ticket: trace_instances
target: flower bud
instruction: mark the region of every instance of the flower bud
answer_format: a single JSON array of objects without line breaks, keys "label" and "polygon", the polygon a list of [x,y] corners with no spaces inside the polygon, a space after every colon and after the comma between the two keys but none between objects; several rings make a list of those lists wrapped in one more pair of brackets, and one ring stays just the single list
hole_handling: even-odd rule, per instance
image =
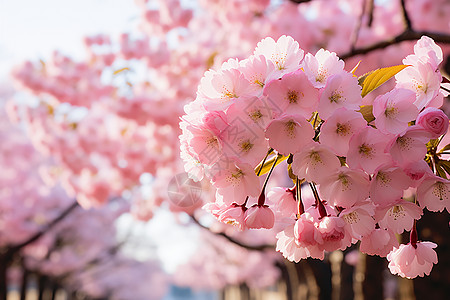
[{"label": "flower bud", "polygon": [[428,107],[419,114],[416,121],[416,125],[419,125],[432,134],[432,138],[437,138],[447,132],[449,124],[449,119],[442,110],[432,107]]}]

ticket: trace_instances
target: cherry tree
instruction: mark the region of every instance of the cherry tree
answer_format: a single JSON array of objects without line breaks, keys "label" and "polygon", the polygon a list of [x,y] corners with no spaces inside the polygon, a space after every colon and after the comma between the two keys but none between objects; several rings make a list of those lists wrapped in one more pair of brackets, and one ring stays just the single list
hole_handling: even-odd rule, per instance
[{"label": "cherry tree", "polygon": [[[258,235],[259,245],[274,245],[288,259],[298,261],[307,257],[324,258],[330,251],[347,248],[359,240],[362,252],[388,257],[390,271],[405,277],[428,274],[435,260],[433,244],[418,240],[416,225],[424,210],[441,211],[449,205],[444,201],[433,201],[433,195],[447,191],[446,143],[441,140],[449,122],[439,108],[443,103],[441,69],[448,54],[450,5],[445,1],[286,1],[272,2],[267,0],[199,1],[193,9],[178,1],[135,1],[141,11],[139,29],[116,37],[101,35],[85,38],[87,54],[84,60],[77,61],[58,52],[39,62],[25,62],[11,72],[19,87],[37,96],[34,105],[25,106],[10,102],[9,117],[24,122],[33,145],[43,154],[53,158],[58,167],[43,171],[48,182],[59,182],[66,192],[85,208],[98,207],[124,195],[131,199],[131,212],[141,219],[150,219],[157,207],[167,205],[174,213],[187,212],[201,227],[205,213],[203,207],[225,225],[215,224],[208,229],[236,244],[258,250],[254,235],[233,231],[237,229],[273,228]],[[181,204],[167,195],[167,186],[174,175],[184,172],[198,182],[201,192],[190,205]],[[359,77],[354,76],[382,67],[399,66],[403,59],[403,66],[391,69],[396,78],[373,91],[368,80],[380,73]],[[427,254],[427,263],[406,272],[400,253],[407,253],[414,263],[417,251]],[[410,244],[397,245],[395,235],[411,230]],[[416,188],[416,205],[405,195]],[[142,174],[151,174],[151,184],[142,184]],[[288,166],[287,174],[280,171],[278,166]]]}]

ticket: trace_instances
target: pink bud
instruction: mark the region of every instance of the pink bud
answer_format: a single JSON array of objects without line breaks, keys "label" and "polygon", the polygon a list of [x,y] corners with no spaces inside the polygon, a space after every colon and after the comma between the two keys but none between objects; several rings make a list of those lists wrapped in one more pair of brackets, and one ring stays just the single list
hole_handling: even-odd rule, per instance
[{"label": "pink bud", "polygon": [[274,225],[274,219],[275,217],[273,211],[266,205],[260,206],[254,205],[248,209],[245,213],[245,223],[248,228],[258,229],[262,228],[271,229]]},{"label": "pink bud", "polygon": [[416,120],[416,124],[422,127],[433,135],[432,138],[437,138],[447,132],[449,124],[449,119],[442,110],[432,107],[428,107],[420,113]]}]

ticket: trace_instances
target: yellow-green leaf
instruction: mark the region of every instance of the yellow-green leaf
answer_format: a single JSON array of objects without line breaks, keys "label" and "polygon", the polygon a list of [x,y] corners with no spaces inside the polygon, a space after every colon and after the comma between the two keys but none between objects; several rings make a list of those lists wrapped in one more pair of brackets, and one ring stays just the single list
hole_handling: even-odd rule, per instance
[{"label": "yellow-green leaf", "polygon": [[116,75],[124,71],[126,71],[131,70],[127,67],[125,67],[120,69],[119,69],[113,72],[113,75]]},{"label": "yellow-green leaf", "polygon": [[[276,157],[277,156],[273,156],[273,157],[265,162],[260,173],[260,176],[265,174],[269,172],[271,168],[275,161]],[[278,159],[275,166],[276,166],[280,163],[288,158],[288,156],[284,156],[280,154],[278,154]],[[261,167],[261,164],[259,164],[255,169],[255,173],[257,174]]]},{"label": "yellow-green leaf", "polygon": [[362,94],[361,92],[362,97],[366,96],[366,95],[380,86],[394,76],[399,72],[410,65],[396,65],[398,66],[393,66],[385,68],[378,69],[365,74],[358,78],[358,82],[362,87]]},{"label": "yellow-green leaf", "polygon": [[355,66],[351,71],[352,74],[354,75],[359,66],[361,62],[361,60],[359,60],[357,64]]},{"label": "yellow-green leaf", "polygon": [[450,149],[450,144],[448,144],[440,150],[439,153],[441,153]]},{"label": "yellow-green leaf", "polygon": [[439,164],[443,169],[444,169],[447,174],[450,174],[450,163],[449,161],[441,160],[440,159]]},{"label": "yellow-green leaf", "polygon": [[373,115],[373,106],[371,105],[365,105],[361,106],[359,111],[367,122],[369,123],[376,119],[375,118]]}]

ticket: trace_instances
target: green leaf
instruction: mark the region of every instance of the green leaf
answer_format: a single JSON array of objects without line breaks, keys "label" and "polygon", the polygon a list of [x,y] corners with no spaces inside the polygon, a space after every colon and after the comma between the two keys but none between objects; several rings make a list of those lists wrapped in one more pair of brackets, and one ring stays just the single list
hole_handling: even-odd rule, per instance
[{"label": "green leaf", "polygon": [[[265,174],[269,172],[271,168],[275,161],[276,157],[274,156],[270,159],[265,161],[264,166],[263,166],[261,171],[260,176]],[[288,158],[288,156],[284,156],[280,154],[278,154],[278,159],[275,166],[276,166]],[[261,168],[261,164],[260,164],[255,168],[255,172],[257,175],[260,168]]]},{"label": "green leaf", "polygon": [[394,76],[399,72],[410,65],[396,65],[398,66],[393,66],[385,68],[378,69],[367,73],[358,78],[358,82],[362,87],[361,97],[365,97],[369,93],[377,88]]},{"label": "green leaf", "polygon": [[357,112],[360,112],[364,118],[369,124],[371,122],[376,119],[375,118],[373,115],[373,106],[371,105],[365,105],[361,106],[359,111]]}]

